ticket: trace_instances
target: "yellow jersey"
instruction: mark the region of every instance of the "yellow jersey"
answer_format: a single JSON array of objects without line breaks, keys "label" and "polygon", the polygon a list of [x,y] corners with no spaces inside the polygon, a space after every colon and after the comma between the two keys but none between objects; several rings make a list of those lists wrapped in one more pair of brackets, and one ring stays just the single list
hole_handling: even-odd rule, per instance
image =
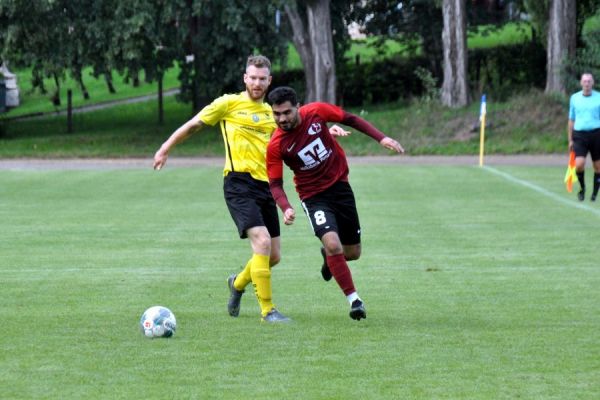
[{"label": "yellow jersey", "polygon": [[225,147],[226,157],[223,173],[225,177],[231,171],[250,173],[253,178],[263,181],[268,181],[266,169],[266,149],[272,134],[276,127],[272,112],[271,106],[264,102],[253,101],[245,91],[238,94],[226,94],[216,99],[210,104],[203,108],[196,116],[202,123],[213,126],[219,121]]}]

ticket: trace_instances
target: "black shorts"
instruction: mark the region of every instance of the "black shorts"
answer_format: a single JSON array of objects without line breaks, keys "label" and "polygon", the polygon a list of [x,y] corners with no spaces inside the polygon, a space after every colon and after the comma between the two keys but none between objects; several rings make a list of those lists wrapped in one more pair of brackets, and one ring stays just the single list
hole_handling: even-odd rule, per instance
[{"label": "black shorts", "polygon": [[588,131],[573,131],[573,145],[576,157],[586,157],[589,151],[592,161],[596,161],[600,159],[600,128]]},{"label": "black shorts", "polygon": [[225,200],[230,213],[237,227],[240,238],[247,238],[247,230],[253,227],[265,226],[272,238],[280,236],[280,229],[278,213],[275,202],[272,196],[267,182],[256,180],[248,173],[230,172],[224,179],[224,183],[223,187]]},{"label": "black shorts", "polygon": [[332,231],[337,232],[343,245],[352,245],[360,243],[361,230],[354,195],[350,185],[348,182],[339,181],[326,190],[309,198],[302,202],[303,209],[308,217],[315,235],[320,239],[326,233]]}]

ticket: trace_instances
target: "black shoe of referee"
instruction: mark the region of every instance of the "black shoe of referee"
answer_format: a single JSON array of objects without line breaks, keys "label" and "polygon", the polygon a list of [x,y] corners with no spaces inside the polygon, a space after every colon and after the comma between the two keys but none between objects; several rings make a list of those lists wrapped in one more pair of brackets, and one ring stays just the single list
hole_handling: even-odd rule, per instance
[{"label": "black shoe of referee", "polygon": [[582,188],[578,193],[577,196],[579,201],[583,201],[585,197],[585,189]]}]

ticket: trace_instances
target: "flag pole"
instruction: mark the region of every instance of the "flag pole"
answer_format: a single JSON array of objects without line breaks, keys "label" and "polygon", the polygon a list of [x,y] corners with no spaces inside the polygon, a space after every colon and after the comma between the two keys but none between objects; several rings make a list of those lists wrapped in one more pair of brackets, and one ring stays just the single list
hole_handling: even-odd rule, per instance
[{"label": "flag pole", "polygon": [[564,181],[566,185],[566,188],[569,193],[573,192],[572,191],[573,182],[577,181],[576,168],[575,154],[574,151],[570,151],[569,161],[567,170]]},{"label": "flag pole", "polygon": [[484,163],[484,153],[485,133],[485,129],[486,107],[486,96],[487,95],[483,94],[481,99],[480,118],[480,145],[479,162],[479,166],[482,167]]}]

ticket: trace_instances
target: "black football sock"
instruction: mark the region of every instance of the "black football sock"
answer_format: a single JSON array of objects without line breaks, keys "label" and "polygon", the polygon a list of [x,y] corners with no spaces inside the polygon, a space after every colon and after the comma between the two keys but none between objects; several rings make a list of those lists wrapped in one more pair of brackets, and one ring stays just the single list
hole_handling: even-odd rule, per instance
[{"label": "black football sock", "polygon": [[576,172],[577,177],[582,191],[585,191],[585,184],[584,175],[584,171],[580,172]]},{"label": "black football sock", "polygon": [[600,173],[595,173],[594,175],[593,194],[593,195],[597,195],[598,191],[600,187]]}]

